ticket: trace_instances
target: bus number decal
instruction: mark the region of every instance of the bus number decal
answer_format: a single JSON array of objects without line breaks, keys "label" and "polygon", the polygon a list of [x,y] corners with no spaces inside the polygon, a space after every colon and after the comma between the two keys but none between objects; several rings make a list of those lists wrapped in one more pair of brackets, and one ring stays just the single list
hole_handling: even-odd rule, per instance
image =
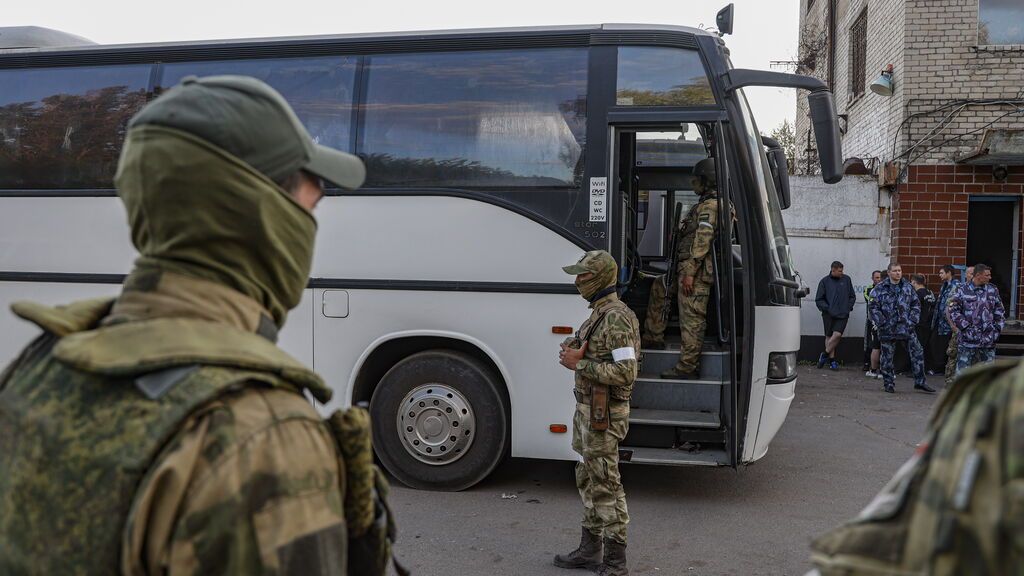
[{"label": "bus number decal", "polygon": [[590,180],[590,205],[589,220],[592,222],[606,222],[607,185],[607,177],[592,177]]}]

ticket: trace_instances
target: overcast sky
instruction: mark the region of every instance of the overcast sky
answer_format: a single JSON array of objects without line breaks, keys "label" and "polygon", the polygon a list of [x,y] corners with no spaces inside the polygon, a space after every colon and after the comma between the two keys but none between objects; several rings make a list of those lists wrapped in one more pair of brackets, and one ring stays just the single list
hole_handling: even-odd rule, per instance
[{"label": "overcast sky", "polygon": [[[152,5],[134,0],[51,0],[44,2],[6,2],[0,17],[0,26],[37,25],[73,33],[104,44],[397,31],[609,23],[642,23],[713,27],[717,11],[727,4],[726,0],[622,1],[591,0],[566,2],[527,0],[506,2],[454,0],[412,1],[337,1],[292,0],[276,1],[177,0]],[[799,0],[735,0],[734,34],[725,38],[736,67],[770,70],[770,60],[795,60],[798,32]],[[792,122],[795,114],[795,95],[792,89],[759,88],[746,90],[762,133],[767,133],[787,118]]]}]

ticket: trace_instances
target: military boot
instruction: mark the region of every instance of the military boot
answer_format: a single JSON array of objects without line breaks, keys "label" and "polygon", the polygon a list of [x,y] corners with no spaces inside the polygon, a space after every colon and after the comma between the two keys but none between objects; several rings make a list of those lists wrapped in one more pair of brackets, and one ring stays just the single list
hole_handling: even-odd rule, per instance
[{"label": "military boot", "polygon": [[688,372],[682,370],[677,367],[674,367],[661,373],[659,378],[666,379],[693,380],[699,380],[699,372],[696,370]]},{"label": "military boot", "polygon": [[625,553],[626,544],[617,542],[614,539],[604,538],[604,554],[602,563],[597,567],[596,574],[599,576],[627,576],[628,572]]},{"label": "military boot", "polygon": [[660,340],[643,337],[642,340],[641,347],[644,349],[650,349],[663,350],[666,348],[666,344],[664,340]]},{"label": "military boot", "polygon": [[602,550],[601,536],[593,534],[585,528],[581,528],[582,534],[580,543],[577,549],[567,554],[560,554],[555,556],[553,564],[558,567],[572,569],[579,568],[584,568],[590,570],[597,568],[601,564]]}]

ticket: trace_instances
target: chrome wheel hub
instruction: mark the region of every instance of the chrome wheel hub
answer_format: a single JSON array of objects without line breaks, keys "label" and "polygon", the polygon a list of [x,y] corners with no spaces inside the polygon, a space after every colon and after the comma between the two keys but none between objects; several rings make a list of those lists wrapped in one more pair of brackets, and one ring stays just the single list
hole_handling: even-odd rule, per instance
[{"label": "chrome wheel hub", "polygon": [[462,457],[471,445],[476,432],[475,419],[471,406],[462,394],[454,388],[438,383],[421,385],[409,392],[400,403],[396,421],[399,435],[406,450],[419,461],[433,465],[442,465],[451,463]]}]

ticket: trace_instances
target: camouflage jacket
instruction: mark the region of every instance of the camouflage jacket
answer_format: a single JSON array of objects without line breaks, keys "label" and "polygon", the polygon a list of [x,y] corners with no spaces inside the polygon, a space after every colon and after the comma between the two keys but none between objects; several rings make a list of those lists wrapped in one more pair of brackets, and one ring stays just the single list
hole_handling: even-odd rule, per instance
[{"label": "camouflage jacket", "polygon": [[958,290],[960,285],[960,281],[956,279],[952,279],[943,283],[936,300],[936,304],[932,318],[932,328],[940,335],[947,335],[951,333],[951,327],[946,317],[946,313],[949,302],[953,296]]},{"label": "camouflage jacket", "polygon": [[624,401],[629,399],[638,371],[638,362],[640,347],[639,323],[634,313],[613,293],[592,303],[592,314],[579,329],[578,337],[588,343],[584,358],[578,362],[575,373],[575,387],[580,393],[589,395],[592,383],[609,385],[609,394],[612,399]]},{"label": "camouflage jacket", "polygon": [[91,301],[54,309],[35,305],[18,305],[17,312],[45,330],[0,377],[0,573],[101,574],[297,573],[344,574],[346,563],[346,524],[342,501],[344,477],[333,435],[299,390],[325,400],[330,392],[316,375],[259,336],[216,323],[173,317],[97,328],[111,302]]},{"label": "camouflage jacket", "polygon": [[989,348],[994,346],[1005,324],[1005,311],[998,288],[990,283],[978,287],[972,281],[962,285],[954,293],[948,304],[949,318],[958,330],[958,345],[970,348]]},{"label": "camouflage jacket", "polygon": [[907,340],[919,321],[921,312],[921,305],[918,297],[910,283],[905,279],[901,279],[898,284],[894,284],[888,279],[884,279],[871,290],[870,294],[873,299],[869,303],[869,317],[878,330],[880,340]]},{"label": "camouflage jacket", "polygon": [[680,224],[680,235],[677,247],[677,270],[680,278],[691,276],[696,278],[700,283],[706,285],[711,283],[713,275],[712,248],[718,223],[719,201],[717,195],[709,195],[704,197],[690,209]]},{"label": "camouflage jacket", "polygon": [[823,576],[890,576],[1024,575],[1024,374],[1024,366],[1014,362],[1001,361],[968,369],[941,396],[930,419],[925,440],[877,496],[857,517],[812,543],[812,559]]}]

